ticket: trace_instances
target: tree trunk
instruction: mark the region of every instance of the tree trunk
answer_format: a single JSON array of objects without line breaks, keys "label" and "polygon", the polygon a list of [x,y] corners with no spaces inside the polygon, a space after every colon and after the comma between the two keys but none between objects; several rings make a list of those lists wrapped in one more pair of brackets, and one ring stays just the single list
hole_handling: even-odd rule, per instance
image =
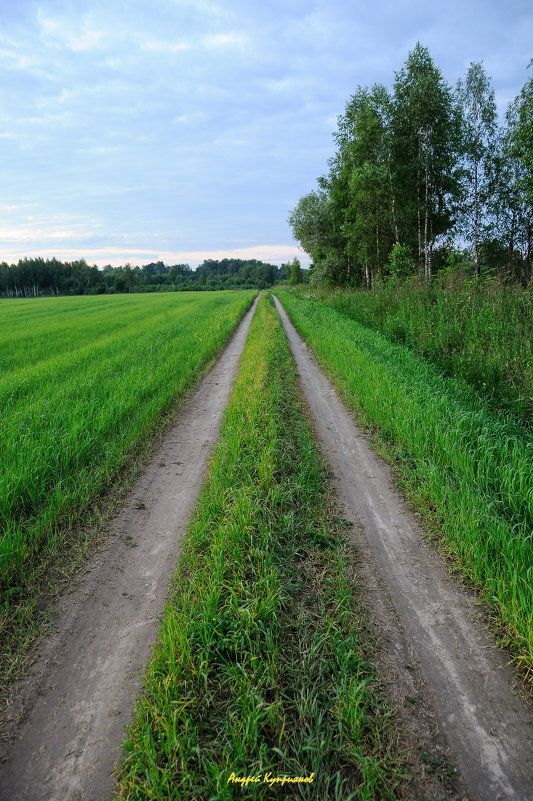
[{"label": "tree trunk", "polygon": [[368,262],[365,262],[365,277],[367,289],[371,289],[372,287],[372,281],[371,272],[369,268]]},{"label": "tree trunk", "polygon": [[399,242],[399,237],[397,221],[396,213],[396,209],[395,196],[393,186],[391,170],[390,156],[390,152],[388,150],[387,155],[388,169],[388,173],[391,196],[391,208],[394,228],[395,236],[395,241],[397,245]]},{"label": "tree trunk", "polygon": [[478,161],[476,157],[474,164],[474,223],[473,238],[476,276],[480,277],[480,266],[478,246],[478,221],[479,209],[478,186]]},{"label": "tree trunk", "polygon": [[532,276],[532,265],[531,261],[532,251],[532,241],[533,231],[531,223],[528,223],[527,228],[527,247],[525,261],[522,265],[522,282],[525,287],[530,283]]},{"label": "tree trunk", "polygon": [[429,213],[429,187],[428,172],[426,167],[425,178],[426,176],[425,197],[425,208],[424,231],[424,250],[425,278],[426,282],[429,282],[431,277],[430,270],[431,268],[428,247],[428,235]]},{"label": "tree trunk", "polygon": [[380,223],[376,222],[376,271],[380,273],[380,263],[379,242],[379,224]]},{"label": "tree trunk", "polygon": [[511,275],[513,269],[514,251],[514,238],[516,215],[516,209],[513,207],[512,211],[510,231],[509,238],[509,244],[508,267],[508,271]]},{"label": "tree trunk", "polygon": [[420,269],[423,263],[422,254],[422,242],[421,219],[421,209],[420,186],[420,161],[421,157],[420,134],[419,136],[418,158],[417,181],[417,217],[418,239],[418,265]]},{"label": "tree trunk", "polygon": [[432,253],[435,241],[431,231],[431,236],[429,244],[428,253],[428,282],[430,282],[432,278]]}]

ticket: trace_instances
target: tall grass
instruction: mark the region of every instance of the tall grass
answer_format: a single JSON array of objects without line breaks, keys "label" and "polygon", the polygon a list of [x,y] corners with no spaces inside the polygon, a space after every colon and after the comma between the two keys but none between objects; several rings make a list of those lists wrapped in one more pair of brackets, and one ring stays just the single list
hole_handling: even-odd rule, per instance
[{"label": "tall grass", "polygon": [[44,545],[53,548],[54,537],[65,525],[77,521],[83,512],[118,474],[166,411],[172,408],[222,348],[252,300],[254,292],[203,294],[41,299],[29,301],[6,301],[0,305],[0,359],[4,369],[0,378],[0,592],[4,624],[9,621],[11,606],[21,599]]},{"label": "tall grass", "polygon": [[[394,756],[394,729],[364,655],[368,647],[368,634],[354,592],[354,556],[332,521],[323,470],[302,413],[294,365],[277,315],[270,300],[263,298],[258,305],[222,430],[188,535],[153,657],[126,744],[126,759],[120,771],[119,794],[120,799],[218,799],[284,797],[385,800],[395,798],[403,777]],[[270,786],[266,779],[307,778],[313,782]],[[243,788],[236,778],[258,779]]]},{"label": "tall grass", "polygon": [[309,343],[353,410],[364,415],[365,420],[378,427],[383,437],[394,445],[388,454],[396,460],[415,500],[424,511],[431,510],[438,529],[446,540],[448,550],[456,556],[466,577],[477,587],[495,614],[503,642],[511,647],[516,659],[530,672],[533,666],[533,437],[503,415],[491,410],[468,384],[445,376],[414,352],[359,324],[320,302],[280,291],[279,296],[297,329]]},{"label": "tall grass", "polygon": [[490,401],[493,407],[505,409],[530,426],[533,421],[533,290],[504,284],[497,278],[474,279],[457,271],[438,277],[429,285],[416,280],[394,286],[378,285],[374,291],[320,292],[320,299],[335,309],[366,326],[383,333],[396,342],[404,343],[431,361],[449,375],[457,375],[465,380]]}]

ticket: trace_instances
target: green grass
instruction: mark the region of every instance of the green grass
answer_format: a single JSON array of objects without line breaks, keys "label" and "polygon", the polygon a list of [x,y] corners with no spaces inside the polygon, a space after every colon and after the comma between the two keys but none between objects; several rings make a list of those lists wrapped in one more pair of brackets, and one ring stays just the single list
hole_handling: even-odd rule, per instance
[{"label": "green grass", "polygon": [[[224,424],[188,534],[154,654],[127,738],[125,759],[119,773],[119,799],[218,799],[284,797],[381,800],[397,798],[403,773],[394,757],[395,738],[392,714],[383,701],[367,657],[369,636],[354,588],[354,553],[343,537],[341,520],[333,521],[324,469],[303,414],[293,362],[272,299],[263,298],[257,308]],[[312,783],[287,784],[278,790],[264,781],[265,777],[312,777]],[[231,779],[235,777],[259,777],[259,782],[242,787]]]},{"label": "green grass", "polygon": [[416,279],[393,285],[378,284],[373,291],[322,291],[317,294],[322,301],[365,326],[383,333],[394,341],[404,343],[434,363],[444,373],[464,379],[489,401],[492,407],[507,411],[529,426],[533,419],[533,290],[507,284],[493,278],[475,279],[456,271],[437,278],[429,285]]},{"label": "green grass", "polygon": [[0,593],[1,628],[11,629],[28,593],[59,541],[64,543],[64,532],[80,521],[89,508],[145,446],[146,440],[204,372],[228,339],[253,299],[254,292],[235,293],[225,292],[147,296],[87,297],[0,301],[0,362],[3,368],[0,380]]},{"label": "green grass", "polygon": [[281,290],[279,296],[302,337],[310,344],[348,404],[367,424],[378,427],[382,439],[389,443],[388,455],[397,465],[411,498],[446,542],[446,550],[456,558],[467,581],[478,588],[493,614],[503,644],[509,646],[516,661],[531,675],[533,663],[533,437],[502,414],[494,413],[466,382],[448,378],[414,352],[365,327],[317,301],[305,299]]}]

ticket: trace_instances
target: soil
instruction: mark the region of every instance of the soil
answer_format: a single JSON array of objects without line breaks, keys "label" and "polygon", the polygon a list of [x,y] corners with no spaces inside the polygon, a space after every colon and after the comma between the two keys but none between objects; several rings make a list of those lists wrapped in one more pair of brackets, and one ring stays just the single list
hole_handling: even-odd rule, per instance
[{"label": "soil", "polygon": [[257,300],[241,323],[222,356],[181,408],[178,418],[155,451],[143,475],[129,493],[118,516],[110,523],[107,541],[86,566],[75,587],[58,602],[53,633],[42,639],[28,677],[17,683],[6,708],[2,712],[0,798],[6,801],[98,801],[112,797],[114,786],[112,774],[120,756],[119,750],[157,633],[183,537],[206,472],[209,456],[217,439]]},{"label": "soil", "polygon": [[[449,577],[443,557],[424,541],[423,532],[395,489],[389,468],[373,453],[331,385],[277,302],[322,447],[331,467],[342,515],[353,523],[352,532],[360,557],[361,585],[380,647],[379,668],[388,683],[387,692],[398,708],[405,747],[412,756],[412,799],[459,801],[525,801],[533,796],[533,711],[531,702],[521,696],[506,656],[496,646],[484,624],[483,612],[472,593]],[[183,537],[205,474],[209,456],[216,440],[254,308],[246,316],[224,354],[184,406],[111,526],[106,544],[93,556],[70,593],[58,603],[54,633],[41,641],[29,677],[18,683],[2,716],[0,798],[9,801],[102,801],[113,796],[114,784],[112,773],[120,757],[119,747],[150,656]]]},{"label": "soil", "polygon": [[389,679],[389,693],[399,708],[407,737],[416,752],[414,793],[423,798],[469,799],[473,801],[526,801],[533,798],[533,703],[520,694],[520,682],[516,680],[506,655],[497,647],[485,625],[483,611],[473,593],[451,578],[441,555],[425,539],[416,520],[396,490],[390,469],[373,451],[276,299],[320,442],[333,475],[334,485],[343,516],[353,523],[353,536],[360,555],[361,580],[372,624],[381,641],[380,667]]}]

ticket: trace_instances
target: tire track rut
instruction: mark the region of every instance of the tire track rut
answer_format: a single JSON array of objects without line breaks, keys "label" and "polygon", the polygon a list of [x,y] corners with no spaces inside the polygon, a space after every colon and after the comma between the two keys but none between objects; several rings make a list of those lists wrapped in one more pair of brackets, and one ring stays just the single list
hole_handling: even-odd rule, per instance
[{"label": "tire track rut", "polygon": [[513,672],[504,653],[495,646],[483,623],[483,615],[472,594],[449,577],[440,555],[424,541],[414,516],[409,512],[393,487],[390,470],[371,450],[332,386],[290,321],[279,300],[274,298],[286,332],[323,450],[332,470],[339,502],[346,518],[356,523],[355,537],[361,555],[363,576],[371,577],[374,608],[383,610],[377,617],[389,664],[397,662],[393,671],[401,682],[406,655],[411,654],[428,690],[436,724],[461,774],[472,801],[527,801],[533,797],[533,705],[513,690]]},{"label": "tire track rut", "polygon": [[110,537],[87,565],[78,587],[59,601],[53,633],[40,642],[38,660],[33,664],[29,677],[18,683],[4,718],[2,765],[0,772],[0,798],[11,801],[100,801],[112,795],[114,784],[111,774],[119,758],[121,744],[157,633],[171,578],[174,574],[183,536],[205,476],[208,459],[219,434],[223,413],[228,403],[239,362],[257,302],[257,297],[218,361],[181,408],[176,423],[168,430],[139,481],[130,491],[118,516],[110,523]]}]

